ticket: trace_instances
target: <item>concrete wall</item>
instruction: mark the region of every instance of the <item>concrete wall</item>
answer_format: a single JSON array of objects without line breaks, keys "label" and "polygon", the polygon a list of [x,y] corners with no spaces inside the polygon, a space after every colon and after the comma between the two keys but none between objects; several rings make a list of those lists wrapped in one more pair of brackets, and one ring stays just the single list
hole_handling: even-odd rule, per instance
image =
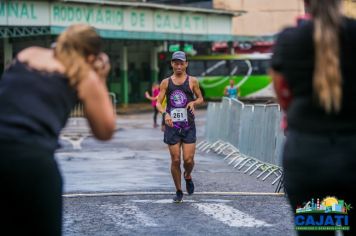
[{"label": "concrete wall", "polygon": [[295,24],[296,17],[304,12],[303,0],[214,0],[213,4],[215,9],[240,10],[244,10],[248,12],[242,16],[233,18],[233,33],[239,35],[264,35],[273,34],[279,31],[284,27]]}]

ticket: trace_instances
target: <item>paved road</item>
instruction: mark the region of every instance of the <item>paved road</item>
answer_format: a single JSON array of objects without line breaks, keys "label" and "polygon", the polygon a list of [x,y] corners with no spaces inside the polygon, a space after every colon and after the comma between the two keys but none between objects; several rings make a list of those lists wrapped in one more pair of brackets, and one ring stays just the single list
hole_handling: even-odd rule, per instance
[{"label": "paved road", "polygon": [[[76,149],[66,140],[62,140],[63,148],[57,152],[57,159],[63,174],[65,183],[64,218],[64,235],[214,235],[294,235],[291,213],[287,202],[283,196],[234,194],[228,195],[218,194],[225,192],[264,193],[273,192],[275,187],[271,185],[270,178],[263,182],[234,169],[218,156],[212,154],[196,153],[196,165],[193,175],[196,185],[197,194],[192,196],[185,196],[185,201],[181,204],[173,204],[171,200],[173,196],[174,189],[169,170],[170,162],[166,146],[162,142],[162,132],[158,129],[152,129],[152,119],[149,113],[140,115],[120,116],[118,120],[118,130],[113,140],[105,143],[97,141],[90,137],[85,139],[80,145],[76,144]],[[87,128],[83,120],[76,120],[65,130],[66,134],[79,131],[83,132]],[[204,133],[205,111],[201,110],[197,113],[198,136],[201,141]]]},{"label": "paved road", "polygon": [[169,195],[137,195],[135,196],[80,197],[65,199],[65,235],[188,235],[274,235],[278,236],[293,235],[290,218],[285,216],[289,209],[284,202],[282,197],[242,196],[231,196],[195,195],[186,199],[182,204],[173,204]]}]

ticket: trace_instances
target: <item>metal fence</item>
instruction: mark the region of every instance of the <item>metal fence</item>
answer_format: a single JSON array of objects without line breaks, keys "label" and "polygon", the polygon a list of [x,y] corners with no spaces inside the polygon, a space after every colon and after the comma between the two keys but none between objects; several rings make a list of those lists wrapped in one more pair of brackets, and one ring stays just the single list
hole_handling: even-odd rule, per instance
[{"label": "metal fence", "polygon": [[205,140],[201,142],[197,145],[198,150],[208,152],[212,151],[224,156],[230,165],[251,175],[257,172],[259,173],[257,177],[264,180],[274,177],[272,184],[276,183],[282,178],[281,157],[281,149],[285,138],[283,132],[280,127],[280,122],[282,118],[282,113],[278,104],[266,105],[246,105],[235,99],[223,98],[222,103],[209,103],[207,113],[207,119],[205,131]]},{"label": "metal fence", "polygon": [[[82,103],[78,103],[72,110],[70,116],[71,117],[83,117],[85,116],[84,111],[84,105]],[[116,113],[116,105],[117,101],[116,98],[116,94],[114,93],[109,93],[110,99],[111,99],[114,111],[115,115]]]}]

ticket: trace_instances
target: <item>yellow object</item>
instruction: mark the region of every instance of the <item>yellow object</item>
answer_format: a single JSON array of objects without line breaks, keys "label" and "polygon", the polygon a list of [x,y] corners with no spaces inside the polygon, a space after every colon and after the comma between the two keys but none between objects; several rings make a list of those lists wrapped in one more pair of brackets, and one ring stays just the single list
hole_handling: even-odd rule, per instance
[{"label": "yellow object", "polygon": [[164,100],[162,102],[162,108],[165,109],[166,109],[167,103],[166,97],[164,97]]}]

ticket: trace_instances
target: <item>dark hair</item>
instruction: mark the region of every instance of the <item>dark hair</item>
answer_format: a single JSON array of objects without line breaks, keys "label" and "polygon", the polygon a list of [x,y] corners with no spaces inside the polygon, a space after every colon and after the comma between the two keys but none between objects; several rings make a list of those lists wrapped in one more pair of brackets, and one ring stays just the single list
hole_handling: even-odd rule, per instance
[{"label": "dark hair", "polygon": [[342,87],[341,89],[342,80],[340,68],[340,61],[339,57],[340,53],[339,44],[339,34],[342,20],[341,5],[341,0],[307,0],[310,4],[309,6],[314,24],[314,36],[313,34],[315,49],[315,65],[313,79],[313,83],[314,91],[319,102],[326,112],[339,112],[341,108],[342,98]]}]

